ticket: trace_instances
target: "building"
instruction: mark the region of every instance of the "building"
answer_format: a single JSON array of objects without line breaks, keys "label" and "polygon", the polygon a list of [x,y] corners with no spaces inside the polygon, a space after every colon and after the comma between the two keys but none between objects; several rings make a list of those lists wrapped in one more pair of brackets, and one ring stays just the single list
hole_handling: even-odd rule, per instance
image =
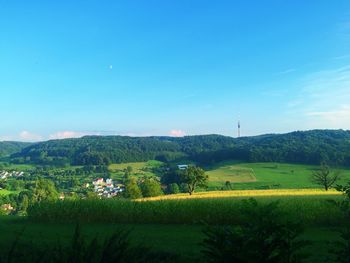
[{"label": "building", "polygon": [[180,164],[182,165],[177,165],[178,169],[181,170],[186,170],[188,167],[188,165]]}]

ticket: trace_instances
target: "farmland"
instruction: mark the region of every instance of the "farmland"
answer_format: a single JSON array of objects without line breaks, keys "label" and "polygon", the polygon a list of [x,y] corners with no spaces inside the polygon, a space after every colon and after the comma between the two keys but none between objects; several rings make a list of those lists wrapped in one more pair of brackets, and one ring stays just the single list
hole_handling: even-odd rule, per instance
[{"label": "farmland", "polygon": [[[328,256],[329,241],[339,240],[339,234],[335,231],[347,226],[342,213],[334,204],[345,199],[341,193],[333,189],[326,191],[311,181],[311,175],[319,166],[278,163],[248,163],[236,161],[229,161],[203,167],[209,177],[208,188],[197,189],[191,196],[187,193],[171,194],[133,200],[121,198],[104,199],[88,198],[68,198],[62,201],[42,201],[31,206],[26,217],[9,216],[0,218],[0,250],[5,249],[8,244],[21,229],[25,229],[21,237],[22,245],[34,244],[35,248],[45,249],[57,243],[58,239],[65,245],[69,244],[75,224],[79,221],[85,234],[90,240],[97,236],[102,239],[111,235],[118,229],[132,229],[130,237],[132,243],[150,246],[155,253],[163,253],[176,256],[178,262],[194,262],[202,260],[201,243],[205,237],[203,230],[205,225],[220,225],[230,226],[239,225],[246,221],[241,211],[253,198],[261,205],[278,204],[278,214],[282,218],[301,223],[305,231],[301,236],[314,243],[304,249],[312,255],[304,262],[317,262]],[[85,183],[97,177],[108,177],[122,181],[126,172],[130,171],[129,175],[142,181],[144,177],[162,177],[169,167],[177,167],[175,162],[168,166],[164,162],[152,161],[117,164],[112,164],[107,167],[96,167],[90,173],[82,173],[77,178],[75,173],[86,167],[83,166],[70,166],[48,170],[50,175],[67,180],[79,178]],[[339,183],[346,183],[350,177],[350,170],[343,168],[341,171],[342,177]],[[221,190],[228,180],[233,190]],[[1,189],[0,196],[16,192]],[[24,165],[17,165],[17,169],[29,169]],[[313,252],[322,249],[322,254]],[[79,183],[72,190],[78,189]]]},{"label": "farmland", "polygon": [[[341,212],[326,200],[343,200],[342,196],[333,192],[324,193],[319,190],[301,190],[302,195],[272,196],[265,191],[266,196],[257,196],[257,192],[265,190],[251,191],[249,196],[224,197],[216,198],[157,200],[153,201],[91,200],[69,201],[39,204],[30,211],[28,218],[0,217],[0,229],[2,234],[0,240],[0,247],[6,247],[8,241],[14,239],[13,233],[20,233],[21,229],[25,228],[20,241],[26,244],[33,242],[38,247],[45,247],[53,245],[59,236],[61,242],[67,244],[72,238],[72,233],[76,222],[81,222],[84,233],[90,240],[97,235],[100,239],[110,235],[118,229],[132,229],[130,237],[133,243],[146,245],[158,253],[167,253],[178,257],[177,262],[193,262],[201,260],[201,243],[204,237],[203,230],[205,222],[212,224],[238,224],[244,219],[239,212],[248,197],[255,197],[259,204],[266,204],[277,201],[280,213],[288,216],[289,220],[299,220],[306,229],[302,237],[313,242],[305,249],[311,256],[304,262],[319,262],[327,256],[327,250],[330,241],[337,241],[339,236],[336,230],[344,225]],[[271,193],[279,190],[267,190]]]},{"label": "farmland", "polygon": [[111,174],[113,179],[121,180],[125,172],[125,168],[131,167],[131,174],[132,176],[141,177],[145,176],[146,177],[156,176],[158,175],[154,171],[163,165],[165,165],[163,163],[155,160],[149,160],[151,161],[143,162],[124,163],[118,164],[112,164],[108,166],[108,169]]},{"label": "farmland", "polygon": [[[233,189],[272,189],[276,188],[281,189],[290,189],[317,188],[321,187],[311,181],[310,177],[314,170],[318,169],[318,166],[294,164],[278,163],[243,163],[235,161],[230,162],[225,162],[217,164],[214,166],[206,168],[210,180],[209,187],[210,190],[218,189],[218,190],[224,186],[225,181],[230,181],[233,185]],[[341,170],[341,178],[339,183],[345,183],[350,180],[350,169],[342,168]]]}]

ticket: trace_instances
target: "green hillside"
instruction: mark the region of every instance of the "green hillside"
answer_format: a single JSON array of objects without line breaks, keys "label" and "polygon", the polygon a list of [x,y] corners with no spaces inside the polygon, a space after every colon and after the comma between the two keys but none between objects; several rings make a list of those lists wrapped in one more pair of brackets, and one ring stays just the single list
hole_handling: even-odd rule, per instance
[{"label": "green hillside", "polygon": [[20,142],[4,141],[0,141],[0,157],[10,156],[12,154],[16,153],[20,151],[24,148],[29,146],[32,143]]},{"label": "green hillside", "polygon": [[132,162],[142,162],[154,159],[165,162],[178,162],[184,160],[192,161],[202,165],[208,165],[227,160],[241,160],[247,162],[277,162],[319,165],[321,161],[326,161],[332,165],[343,166],[350,166],[350,131],[338,130],[312,130],[314,131],[296,132],[284,134],[271,134],[259,136],[236,138],[218,135],[185,136],[180,138],[170,137],[137,137],[115,136],[91,136],[75,139],[54,140],[31,145],[12,155],[12,161],[19,163],[24,163],[28,162],[38,164],[61,165],[95,165]]}]

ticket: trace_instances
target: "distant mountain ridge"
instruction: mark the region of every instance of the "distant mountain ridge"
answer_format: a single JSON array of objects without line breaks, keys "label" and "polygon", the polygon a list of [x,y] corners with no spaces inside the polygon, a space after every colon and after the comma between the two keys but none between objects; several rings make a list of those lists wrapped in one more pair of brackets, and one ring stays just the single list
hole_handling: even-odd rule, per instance
[{"label": "distant mountain ridge", "polygon": [[24,162],[59,165],[67,164],[86,165],[96,165],[112,163],[144,161],[155,159],[164,161],[191,160],[203,164],[209,164],[215,162],[232,159],[237,159],[250,162],[284,162],[314,164],[318,164],[323,160],[337,165],[350,166],[350,131],[338,130],[312,130],[310,131],[299,131],[283,134],[271,134],[248,137],[235,138],[219,135],[202,135],[179,137],[156,136],[148,137],[108,136],[86,136],[81,138],[54,140],[32,144],[11,155],[12,160],[19,163]]}]

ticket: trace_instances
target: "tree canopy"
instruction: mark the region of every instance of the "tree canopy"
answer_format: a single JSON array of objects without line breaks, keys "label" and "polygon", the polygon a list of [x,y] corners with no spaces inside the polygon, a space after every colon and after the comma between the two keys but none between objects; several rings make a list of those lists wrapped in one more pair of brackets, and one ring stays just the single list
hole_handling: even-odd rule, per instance
[{"label": "tree canopy", "polygon": [[167,162],[189,160],[202,165],[209,165],[216,162],[235,159],[250,162],[283,162],[319,165],[323,160],[332,165],[350,166],[350,131],[338,130],[314,130],[303,132],[299,131],[285,134],[271,134],[258,136],[235,138],[218,135],[185,136],[180,138],[170,137],[139,137],[117,136],[89,136],[75,139],[53,140],[30,145],[11,155],[12,162],[23,163],[31,163],[47,165],[106,165],[110,163],[138,162],[155,159]]}]

